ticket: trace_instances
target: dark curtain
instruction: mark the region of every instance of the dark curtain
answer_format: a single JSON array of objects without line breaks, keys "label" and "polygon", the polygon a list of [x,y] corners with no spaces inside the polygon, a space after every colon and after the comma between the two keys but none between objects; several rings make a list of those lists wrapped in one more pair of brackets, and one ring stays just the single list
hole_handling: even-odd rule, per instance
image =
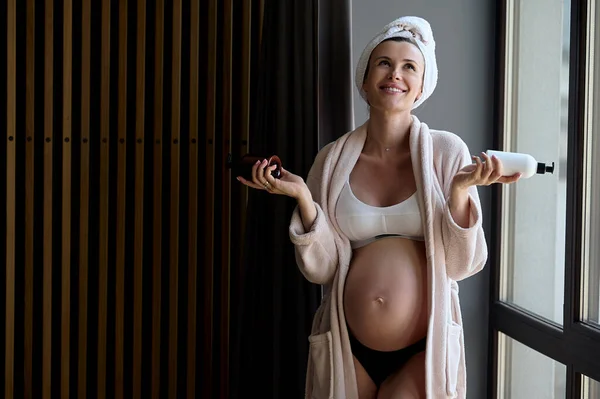
[{"label": "dark curtain", "polygon": [[[352,127],[349,0],[265,0],[260,59],[253,73],[251,97],[250,153],[262,155],[278,155],[286,169],[305,178],[319,149],[328,142],[342,135]],[[321,287],[308,282],[298,270],[288,232],[289,222],[296,203],[292,198],[267,194],[263,191],[249,190],[245,236],[241,272],[236,283],[239,287],[238,300],[232,301],[231,316],[230,390],[232,399],[258,393],[262,398],[302,398],[304,394],[309,335],[313,316],[321,299]]]},{"label": "dark curtain", "polygon": [[319,137],[319,148],[332,141],[353,128],[353,112],[352,91],[354,86],[352,56],[350,0],[328,0],[319,2],[318,27],[319,31],[318,40],[318,68],[319,72],[318,81],[319,106],[318,111]]}]

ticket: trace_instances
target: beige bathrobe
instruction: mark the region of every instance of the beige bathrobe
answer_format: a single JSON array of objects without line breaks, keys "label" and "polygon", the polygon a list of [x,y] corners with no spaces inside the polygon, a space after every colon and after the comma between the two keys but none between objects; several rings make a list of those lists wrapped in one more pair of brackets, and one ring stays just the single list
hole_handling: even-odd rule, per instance
[{"label": "beige bathrobe", "polygon": [[[470,187],[470,227],[465,229],[455,223],[449,210],[448,203],[452,178],[463,166],[471,163],[471,155],[465,143],[456,134],[432,130],[414,116],[410,134],[410,149],[425,237],[428,278],[428,303],[429,315],[426,352],[426,386],[427,398],[466,398],[466,374],[464,340],[457,282],[480,271],[487,261],[487,247],[482,226],[482,216],[477,186]],[[334,215],[336,203],[343,186],[359,157],[366,138],[366,123],[324,147],[318,154],[306,180],[317,209],[317,217],[309,232],[305,232],[297,207],[292,216],[289,231],[291,241],[295,246],[297,264],[303,275],[310,281],[324,286],[324,296],[314,318],[311,334],[308,338],[310,343],[306,381],[306,398],[358,399],[353,359],[346,326],[343,303],[345,281],[352,255],[349,239],[341,232]]]}]

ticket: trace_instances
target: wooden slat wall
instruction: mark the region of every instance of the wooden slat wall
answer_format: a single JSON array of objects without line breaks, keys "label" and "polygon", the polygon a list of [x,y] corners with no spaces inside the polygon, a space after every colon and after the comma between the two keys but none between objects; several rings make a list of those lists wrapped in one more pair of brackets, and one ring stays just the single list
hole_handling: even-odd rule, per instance
[{"label": "wooden slat wall", "polygon": [[263,2],[259,0],[119,0],[6,0],[0,13],[2,53],[7,52],[3,69],[1,120],[7,141],[0,146],[2,201],[4,216],[1,253],[6,265],[2,317],[5,325],[1,335],[4,358],[0,386],[6,398],[62,397],[95,398],[192,398],[227,397],[231,363],[229,345],[230,312],[240,270],[246,190],[231,178],[226,162],[230,153],[237,158],[249,150],[251,71],[259,52]]}]

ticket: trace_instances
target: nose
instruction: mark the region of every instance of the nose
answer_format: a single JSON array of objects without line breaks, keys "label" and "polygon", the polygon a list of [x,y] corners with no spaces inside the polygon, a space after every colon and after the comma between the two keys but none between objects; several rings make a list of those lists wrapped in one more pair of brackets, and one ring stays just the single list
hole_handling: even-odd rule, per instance
[{"label": "nose", "polygon": [[392,80],[402,80],[402,76],[400,70],[399,70],[395,68],[390,72],[389,79]]}]

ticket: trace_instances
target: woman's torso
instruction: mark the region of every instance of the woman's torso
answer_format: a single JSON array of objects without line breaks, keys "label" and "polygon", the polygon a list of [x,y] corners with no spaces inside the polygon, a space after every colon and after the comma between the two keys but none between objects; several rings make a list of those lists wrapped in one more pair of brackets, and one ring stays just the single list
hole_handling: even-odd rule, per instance
[{"label": "woman's torso", "polygon": [[353,220],[354,230],[351,239],[367,233],[376,233],[378,224],[387,231],[398,232],[404,237],[388,237],[375,240],[354,250],[345,284],[344,297],[344,309],[347,322],[352,334],[361,342],[372,349],[384,351],[396,350],[408,346],[426,336],[427,326],[427,281],[425,247],[421,237],[413,237],[422,233],[422,225],[415,193],[416,187],[409,154],[402,159],[398,159],[390,166],[361,155],[342,194],[348,196],[344,199],[346,204],[354,201],[355,209],[345,212],[349,207],[338,204],[337,216],[339,225],[351,230],[352,225],[347,220],[339,220],[361,213],[360,218]]}]

